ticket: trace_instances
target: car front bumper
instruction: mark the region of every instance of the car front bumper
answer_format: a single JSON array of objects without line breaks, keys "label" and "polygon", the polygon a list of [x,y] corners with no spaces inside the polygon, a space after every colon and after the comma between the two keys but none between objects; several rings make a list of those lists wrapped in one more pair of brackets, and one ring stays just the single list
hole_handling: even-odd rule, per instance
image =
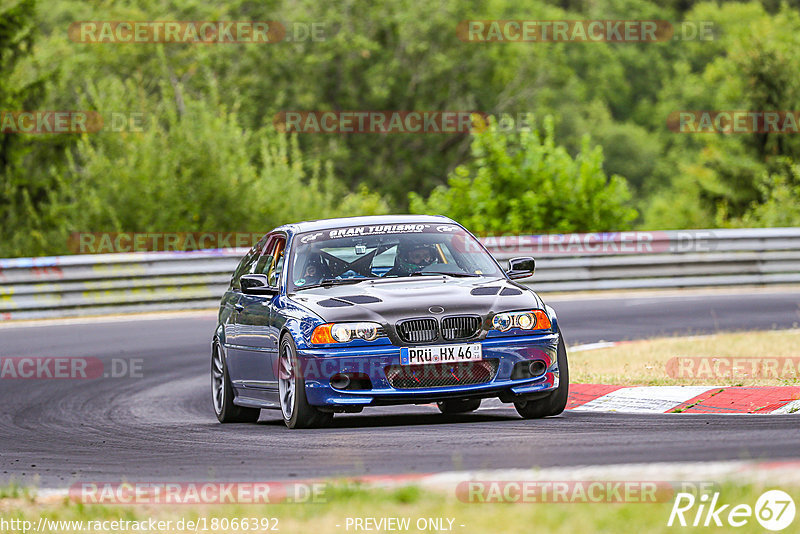
[{"label": "car front bumper", "polygon": [[[334,348],[305,348],[298,351],[299,365],[305,381],[306,397],[310,405],[357,408],[361,406],[424,403],[454,398],[479,398],[500,397],[508,401],[551,391],[559,386],[559,373],[557,359],[558,333],[547,333],[538,335],[488,338],[479,342],[482,346],[483,360],[498,360],[497,371],[491,379],[481,383],[466,385],[461,384],[430,387],[398,388],[392,387],[385,371],[386,367],[400,365],[400,346],[388,345]],[[369,376],[371,388],[366,389],[342,389],[331,386],[331,377],[341,373],[349,374],[356,373]],[[528,362],[541,359],[546,365],[546,371],[543,375],[533,378],[511,379],[512,371],[518,362]]]}]

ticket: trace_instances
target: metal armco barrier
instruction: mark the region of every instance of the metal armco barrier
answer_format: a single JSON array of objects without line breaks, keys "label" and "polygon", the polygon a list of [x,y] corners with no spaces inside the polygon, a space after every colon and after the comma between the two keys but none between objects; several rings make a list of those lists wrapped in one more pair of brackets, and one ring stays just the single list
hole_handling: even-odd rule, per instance
[{"label": "metal armco barrier", "polygon": [[[503,265],[508,258],[532,255],[537,261],[536,274],[523,282],[541,292],[586,290],[783,284],[800,282],[800,227],[759,229],[664,231],[493,237],[482,238],[482,242]],[[31,258],[0,259],[0,320],[216,307],[245,248],[227,250],[106,254]]]}]

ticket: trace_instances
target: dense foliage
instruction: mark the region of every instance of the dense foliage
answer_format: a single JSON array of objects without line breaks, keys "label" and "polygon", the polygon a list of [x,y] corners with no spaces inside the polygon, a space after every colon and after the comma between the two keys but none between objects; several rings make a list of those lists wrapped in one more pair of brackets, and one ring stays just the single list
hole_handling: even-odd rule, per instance
[{"label": "dense foliage", "polygon": [[[0,7],[0,110],[91,110],[142,114],[145,128],[71,135],[0,134],[0,256],[66,253],[69,233],[84,231],[265,231],[276,224],[297,219],[368,213],[417,211],[449,213],[477,232],[550,232],[656,228],[800,225],[800,136],[788,134],[681,134],[668,129],[667,116],[678,110],[800,110],[800,12],[794,4],[768,0],[743,3],[641,0],[576,1],[444,0],[439,2],[346,0],[332,3],[298,0],[205,2],[201,0],[4,0]],[[281,110],[474,110],[496,115],[534,114],[536,133],[477,128],[472,134],[283,134],[273,128],[273,117]],[[677,39],[656,43],[475,43],[460,41],[455,28],[461,20],[513,19],[634,19],[671,21],[679,31],[703,20],[712,26],[712,39]],[[290,32],[315,24],[322,28],[321,39],[294,39],[272,44],[81,43],[69,39],[70,23],[89,20],[280,20]]]},{"label": "dense foliage", "polygon": [[456,168],[448,179],[448,185],[436,188],[426,202],[412,192],[411,211],[434,214],[441,213],[456,219],[473,231],[484,235],[519,234],[539,228],[561,233],[580,231],[601,231],[610,228],[624,229],[636,216],[636,211],[626,205],[631,197],[625,180],[617,174],[608,179],[603,169],[602,149],[596,146],[592,148],[588,137],[584,139],[580,152],[573,158],[564,147],[555,145],[552,117],[545,120],[544,131],[523,131],[518,134],[506,134],[499,131],[495,120],[491,119],[488,129],[479,127],[473,137],[471,162]]}]

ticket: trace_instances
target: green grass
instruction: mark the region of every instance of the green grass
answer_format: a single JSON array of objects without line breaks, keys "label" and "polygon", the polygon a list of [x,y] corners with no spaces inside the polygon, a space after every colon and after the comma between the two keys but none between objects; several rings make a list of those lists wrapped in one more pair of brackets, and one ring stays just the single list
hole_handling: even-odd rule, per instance
[{"label": "green grass", "polygon": [[714,359],[724,358],[731,362],[733,358],[765,359],[776,358],[791,358],[800,359],[800,330],[728,333],[693,337],[672,337],[628,342],[607,348],[569,353],[570,377],[573,383],[596,383],[620,385],[644,385],[649,386],[672,385],[765,386],[800,386],[800,370],[795,363],[788,369],[779,366],[781,372],[771,376],[763,373],[751,374],[747,365],[742,364],[742,368],[725,375],[699,373],[694,376],[676,376],[675,367],[670,368],[670,362],[680,358],[696,359],[703,358],[713,363]]},{"label": "green grass", "polygon": [[[418,532],[414,525],[419,518],[453,518],[453,532],[491,534],[545,532],[572,534],[576,532],[594,533],[661,532],[722,532],[732,528],[696,528],[666,527],[673,502],[612,504],[604,503],[560,504],[477,504],[461,502],[449,491],[434,492],[410,486],[389,490],[339,484],[328,487],[325,502],[314,504],[159,506],[85,505],[67,500],[48,503],[21,498],[26,493],[17,486],[4,489],[0,501],[0,518],[28,520],[36,524],[41,517],[59,520],[146,520],[150,518],[175,521],[179,519],[218,518],[269,517],[278,518],[279,532],[319,534],[357,532],[352,528],[346,529],[346,518],[411,517],[412,528],[407,532]],[[772,487],[749,484],[725,484],[718,487],[721,503],[754,505],[759,495]],[[764,531],[753,517],[746,526],[734,530],[743,533]],[[781,487],[793,497],[796,503],[800,503],[800,489]],[[786,532],[795,531],[799,516]]]},{"label": "green grass", "polygon": [[32,501],[35,496],[35,491],[31,488],[22,485],[14,481],[12,481],[4,486],[0,486],[0,501],[11,499]]}]

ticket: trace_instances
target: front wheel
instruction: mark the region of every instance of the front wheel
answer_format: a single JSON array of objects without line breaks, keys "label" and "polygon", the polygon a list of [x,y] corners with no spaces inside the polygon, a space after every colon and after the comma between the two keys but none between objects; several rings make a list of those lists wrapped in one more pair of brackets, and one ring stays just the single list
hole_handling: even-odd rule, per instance
[{"label": "front wheel", "polygon": [[305,390],[305,382],[298,364],[297,352],[293,339],[286,333],[281,340],[279,356],[279,391],[281,410],[285,425],[291,429],[300,428],[310,428],[327,426],[332,420],[334,414],[322,412],[307,402]]},{"label": "front wheel", "polygon": [[220,423],[258,422],[261,409],[236,406],[233,402],[234,395],[225,360],[224,351],[219,339],[215,338],[212,344],[211,376],[213,405],[216,417]]},{"label": "front wheel", "polygon": [[569,377],[567,356],[564,339],[559,330],[559,340],[557,352],[557,361],[559,369],[559,386],[549,395],[542,399],[526,401],[522,401],[514,403],[517,412],[525,419],[532,419],[558,415],[563,412],[567,404],[569,385]]}]

